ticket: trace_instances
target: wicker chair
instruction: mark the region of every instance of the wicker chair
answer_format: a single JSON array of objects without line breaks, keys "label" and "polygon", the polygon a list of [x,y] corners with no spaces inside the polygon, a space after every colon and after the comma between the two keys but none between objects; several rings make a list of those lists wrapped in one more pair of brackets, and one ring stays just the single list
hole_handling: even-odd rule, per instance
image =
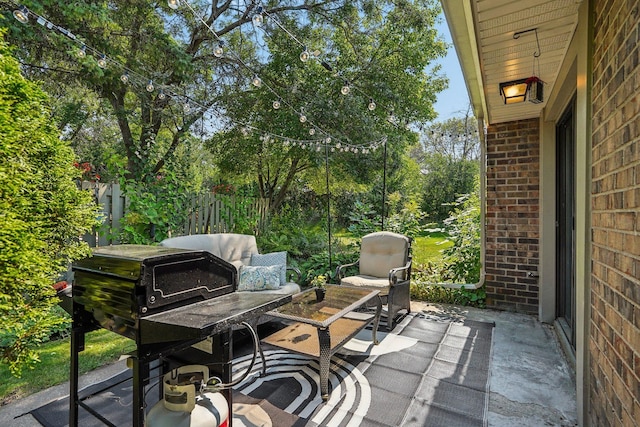
[{"label": "wicker chair", "polygon": [[[368,234],[362,238],[360,256],[357,262],[338,266],[336,273],[336,279],[339,284],[360,287],[364,287],[379,290],[382,298],[386,299],[388,312],[387,325],[388,331],[395,327],[395,319],[399,311],[405,309],[406,313],[410,313],[410,281],[412,261],[410,252],[411,246],[411,239],[404,235],[385,231]],[[359,267],[359,274],[345,277],[347,267]]]}]

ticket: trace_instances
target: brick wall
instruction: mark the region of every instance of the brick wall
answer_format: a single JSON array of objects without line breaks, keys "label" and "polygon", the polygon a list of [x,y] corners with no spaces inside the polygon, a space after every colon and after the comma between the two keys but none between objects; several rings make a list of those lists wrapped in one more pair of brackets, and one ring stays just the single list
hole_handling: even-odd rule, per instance
[{"label": "brick wall", "polygon": [[538,314],[539,292],[537,278],[527,276],[531,272],[537,272],[539,261],[539,127],[538,118],[493,125],[488,128],[487,139],[487,165],[485,258],[487,302],[488,307],[534,314]]},{"label": "brick wall", "polygon": [[590,423],[594,426],[640,426],[640,279],[640,154],[640,70],[639,64],[640,22],[640,5],[638,1],[609,0],[595,0],[594,5],[594,39],[592,104],[593,108],[592,137],[592,249],[591,318],[589,337],[590,369]]}]

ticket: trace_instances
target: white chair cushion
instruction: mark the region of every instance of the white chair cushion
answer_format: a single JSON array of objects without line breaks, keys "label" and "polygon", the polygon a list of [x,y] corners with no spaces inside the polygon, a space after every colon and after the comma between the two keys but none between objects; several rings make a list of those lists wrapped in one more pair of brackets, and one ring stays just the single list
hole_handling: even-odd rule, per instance
[{"label": "white chair cushion", "polygon": [[364,236],[362,239],[360,255],[359,271],[361,276],[370,276],[387,279],[387,286],[389,271],[394,268],[403,267],[407,261],[406,259],[407,249],[410,243],[407,237],[400,234],[389,232],[377,232]]},{"label": "white chair cushion", "polygon": [[205,234],[191,235],[175,237],[163,240],[160,244],[164,246],[183,249],[204,250],[232,264],[238,268],[242,265],[250,265],[251,255],[258,252],[257,244],[254,235],[249,235],[230,233],[220,233],[218,234]]},{"label": "white chair cushion", "polygon": [[389,282],[388,277],[384,278],[375,277],[371,276],[359,275],[354,276],[349,276],[341,279],[340,284],[343,285],[359,287],[387,288],[390,286]]}]

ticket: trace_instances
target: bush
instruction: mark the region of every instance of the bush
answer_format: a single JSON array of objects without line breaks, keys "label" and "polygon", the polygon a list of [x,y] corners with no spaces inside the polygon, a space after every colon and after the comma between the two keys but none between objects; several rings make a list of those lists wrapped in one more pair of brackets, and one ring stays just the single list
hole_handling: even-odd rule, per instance
[{"label": "bush", "polygon": [[69,262],[89,254],[89,248],[79,237],[90,231],[97,222],[96,207],[89,192],[80,190],[76,183],[81,173],[74,165],[74,152],[59,136],[58,130],[52,125],[48,99],[37,85],[24,79],[20,73],[18,62],[14,58],[0,35],[0,149],[0,314],[3,324],[0,334],[0,362],[7,365],[15,376],[19,376],[24,368],[32,368],[39,361],[35,349],[50,336],[53,331],[65,322],[54,308],[57,303],[53,286],[59,274],[67,269]]}]

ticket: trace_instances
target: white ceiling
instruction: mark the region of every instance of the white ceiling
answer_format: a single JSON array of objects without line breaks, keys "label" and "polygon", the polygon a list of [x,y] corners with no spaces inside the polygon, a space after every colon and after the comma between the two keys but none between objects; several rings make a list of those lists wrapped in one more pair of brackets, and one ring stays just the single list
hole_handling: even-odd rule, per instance
[{"label": "white ceiling", "polygon": [[[476,80],[481,84],[488,123],[495,123],[537,117],[546,103],[536,104],[529,102],[505,105],[500,95],[499,83],[536,76],[544,82],[545,99],[552,89],[577,24],[580,0],[470,0],[470,4],[460,0],[441,0],[466,79]],[[461,56],[473,54],[475,66],[471,68],[469,59]],[[521,35],[515,40],[514,33],[534,29]],[[534,53],[538,52],[538,42],[540,56],[534,59]],[[474,95],[467,80],[467,85],[473,99]],[[455,28],[465,26],[467,33],[461,28]],[[465,42],[468,46],[459,46]],[[472,24],[474,29],[468,28]]]}]

